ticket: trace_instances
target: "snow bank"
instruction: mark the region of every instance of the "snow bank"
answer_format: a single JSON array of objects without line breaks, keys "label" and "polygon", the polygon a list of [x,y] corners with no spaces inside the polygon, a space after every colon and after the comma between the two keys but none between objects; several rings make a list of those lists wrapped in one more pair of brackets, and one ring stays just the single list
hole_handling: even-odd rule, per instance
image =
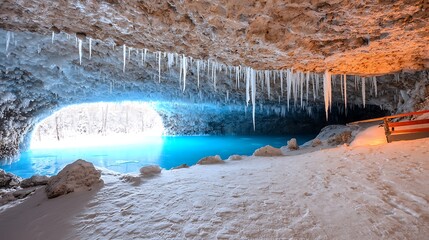
[{"label": "snow bank", "polygon": [[244,158],[240,155],[233,155],[229,156],[227,160],[231,161],[232,160],[234,161],[241,160]]}]

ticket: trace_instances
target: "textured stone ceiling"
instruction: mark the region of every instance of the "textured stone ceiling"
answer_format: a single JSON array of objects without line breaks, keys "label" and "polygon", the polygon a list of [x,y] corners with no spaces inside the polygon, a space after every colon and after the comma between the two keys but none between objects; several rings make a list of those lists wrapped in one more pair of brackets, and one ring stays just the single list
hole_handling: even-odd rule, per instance
[{"label": "textured stone ceiling", "polygon": [[146,48],[152,51],[164,51],[181,53],[200,59],[212,59],[230,65],[244,65],[259,69],[278,69],[293,68],[304,71],[321,72],[327,70],[337,74],[341,73],[365,75],[379,75],[404,70],[420,70],[429,68],[429,4],[424,0],[413,0],[391,1],[387,0],[365,1],[282,1],[270,0],[266,1],[186,0],[155,1],[117,0],[77,1],[3,0],[0,4],[0,28],[13,31],[30,31],[45,34],[52,32],[83,33],[79,35],[136,48]]}]

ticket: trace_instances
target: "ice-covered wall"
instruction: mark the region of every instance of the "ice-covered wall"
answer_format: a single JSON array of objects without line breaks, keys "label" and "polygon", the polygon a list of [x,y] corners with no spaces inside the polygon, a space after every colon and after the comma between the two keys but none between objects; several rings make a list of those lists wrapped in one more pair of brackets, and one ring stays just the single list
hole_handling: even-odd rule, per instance
[{"label": "ice-covered wall", "polygon": [[[174,61],[167,54],[148,51],[145,55],[142,49],[125,48],[112,43],[86,38],[82,35],[72,36],[62,33],[53,36],[26,32],[8,33],[0,29],[0,159],[15,157],[21,148],[25,148],[35,123],[62,107],[72,104],[99,101],[140,100],[162,102],[158,109],[170,134],[267,134],[316,131],[326,124],[324,111],[322,81],[321,74],[311,74],[307,84],[305,74],[300,77],[301,81],[287,90],[286,76],[283,80],[283,93],[280,71],[257,71],[255,94],[256,132],[252,131],[252,102],[250,101],[246,111],[246,86],[243,69],[240,73],[238,88],[235,69],[213,61],[203,62],[187,59],[186,81],[183,76],[183,55],[174,55]],[[377,95],[373,78],[347,77],[348,121],[384,113],[380,109],[393,112],[412,108],[427,99],[428,72],[423,71],[415,73],[404,72],[390,75],[376,77]],[[345,121],[340,76],[335,74],[333,78],[333,103],[330,121]],[[366,108],[362,109],[362,81],[365,81]],[[290,110],[287,106],[288,92],[290,92]],[[80,39],[82,44],[81,59],[79,52]]]}]

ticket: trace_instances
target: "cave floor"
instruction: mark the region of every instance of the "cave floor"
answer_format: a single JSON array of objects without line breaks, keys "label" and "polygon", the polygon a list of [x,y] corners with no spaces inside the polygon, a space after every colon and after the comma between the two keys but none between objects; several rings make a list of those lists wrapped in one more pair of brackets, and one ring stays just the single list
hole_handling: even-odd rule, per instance
[{"label": "cave floor", "polygon": [[229,161],[220,165],[194,166],[188,169],[163,171],[160,176],[135,182],[123,182],[120,174],[104,171],[102,177],[105,183],[103,187],[87,192],[74,193],[48,201],[42,189],[25,201],[0,213],[0,231],[5,239],[137,239],[141,238],[158,239],[258,239],[287,238],[310,239],[424,239],[429,235],[429,141],[424,139],[371,146],[342,146],[293,156],[277,157],[247,157],[240,161]]}]

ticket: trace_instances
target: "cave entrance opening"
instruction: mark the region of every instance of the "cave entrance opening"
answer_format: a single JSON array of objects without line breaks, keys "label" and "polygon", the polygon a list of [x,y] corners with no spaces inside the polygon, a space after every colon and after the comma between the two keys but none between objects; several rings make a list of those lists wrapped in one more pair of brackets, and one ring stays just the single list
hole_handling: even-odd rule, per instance
[{"label": "cave entrance opening", "polygon": [[51,148],[83,147],[115,145],[132,144],[141,141],[147,137],[158,137],[164,135],[164,127],[162,119],[154,107],[154,103],[144,102],[128,102],[106,102],[86,103],[68,106],[61,109],[37,124],[33,132],[30,144],[30,149]]}]

